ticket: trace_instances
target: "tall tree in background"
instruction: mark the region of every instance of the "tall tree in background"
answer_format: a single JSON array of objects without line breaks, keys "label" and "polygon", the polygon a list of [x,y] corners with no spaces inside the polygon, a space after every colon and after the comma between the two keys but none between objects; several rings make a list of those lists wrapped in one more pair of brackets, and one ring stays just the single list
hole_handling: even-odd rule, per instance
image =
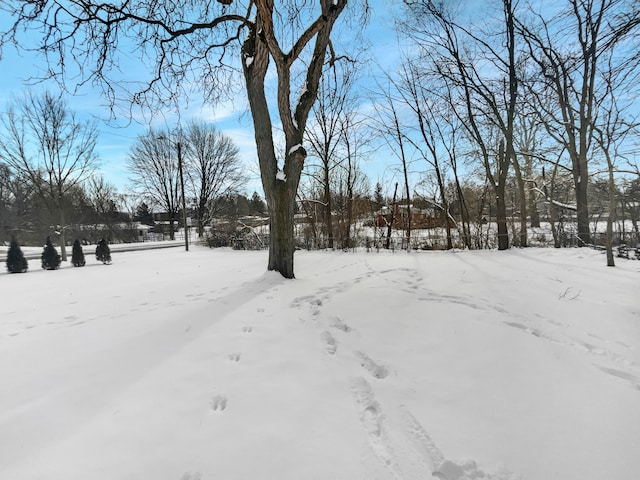
[{"label": "tall tree in background", "polygon": [[[401,121],[399,111],[400,106],[402,102],[394,90],[390,87],[383,93],[384,99],[381,103],[375,105],[377,129],[400,162],[402,168],[401,172],[404,180],[404,184],[406,211],[406,220],[403,222],[407,241],[407,249],[411,249],[411,231],[412,227],[411,198],[411,194],[409,182],[409,165],[411,161],[409,149],[410,144],[404,132],[406,127]],[[393,223],[397,208],[396,200],[397,192],[397,181],[394,191],[394,199],[392,205],[392,220],[389,224]],[[391,229],[391,224],[387,233],[390,235]],[[387,239],[387,248],[389,248],[389,239]]]},{"label": "tall tree in background", "polygon": [[118,218],[118,194],[115,186],[106,181],[104,177],[100,175],[94,175],[88,181],[86,187],[86,192],[87,199],[96,215],[96,220],[105,226],[110,232]]},{"label": "tall tree in background", "polygon": [[198,235],[202,238],[204,231],[204,226],[210,215],[215,213],[215,203],[217,199],[236,191],[246,179],[237,147],[231,138],[219,131],[214,126],[199,122],[193,121],[188,124],[183,133],[185,152],[185,175],[188,179],[187,184],[188,196],[194,199],[198,226]]},{"label": "tall tree in background", "polygon": [[445,132],[447,120],[438,115],[438,110],[442,108],[441,95],[430,89],[427,78],[424,78],[417,61],[406,61],[398,74],[398,80],[393,82],[400,100],[409,110],[412,114],[413,123],[417,124],[416,128],[407,129],[404,134],[407,140],[419,154],[431,167],[435,175],[438,188],[439,203],[435,205],[443,211],[447,241],[447,249],[453,249],[450,221],[449,204],[447,197],[444,160],[440,158],[441,152],[451,152],[445,144],[448,136]]},{"label": "tall tree in background", "polygon": [[518,30],[524,39],[537,68],[537,81],[530,88],[544,99],[546,93],[551,93],[555,99],[550,105],[547,101],[538,102],[538,110],[547,133],[566,150],[570,160],[576,200],[578,236],[583,246],[592,242],[589,226],[588,187],[594,140],[594,128],[598,122],[598,95],[607,92],[601,75],[612,69],[625,69],[638,67],[637,49],[628,41],[640,26],[640,11],[636,2],[625,0],[568,0],[565,8],[552,18],[546,18],[537,13],[533,13],[531,23],[517,22]]},{"label": "tall tree in background", "polygon": [[128,166],[134,188],[141,193],[143,197],[148,199],[164,213],[168,214],[170,239],[175,239],[175,225],[180,209],[181,190],[180,189],[177,152],[167,132],[151,130],[147,133],[138,137],[129,155]]},{"label": "tall tree in background", "polygon": [[309,155],[320,162],[315,167],[312,174],[323,193],[322,202],[324,209],[324,224],[326,231],[328,248],[333,249],[336,236],[334,229],[332,183],[336,169],[345,161],[344,125],[345,117],[354,107],[354,84],[356,77],[356,71],[353,64],[339,64],[328,74],[323,77],[319,89],[319,97],[312,111],[311,119],[307,128],[305,135],[310,147]]},{"label": "tall tree in background", "polygon": [[504,21],[491,24],[495,31],[485,31],[478,26],[464,25],[459,21],[460,14],[444,3],[427,0],[407,2],[410,17],[403,23],[410,35],[421,43],[421,55],[433,75],[458,91],[448,97],[452,102],[452,112],[457,115],[478,152],[488,180],[495,194],[498,249],[503,251],[509,247],[505,190],[508,173],[516,154],[513,143],[515,114],[517,102],[518,81],[516,69],[516,54],[514,5],[512,0],[502,0],[498,2]]},{"label": "tall tree in background", "polygon": [[[39,48],[48,62],[47,74],[65,82],[72,77],[76,84],[101,85],[107,98],[114,104],[126,97],[132,106],[156,107],[179,102],[194,85],[201,85],[207,100],[214,101],[227,94],[237,71],[238,61],[230,58],[239,52],[253,124],[262,181],[270,216],[270,237],[268,269],[277,271],[287,278],[294,278],[293,261],[295,246],[293,235],[293,218],[296,194],[306,155],[302,143],[309,112],[316,99],[319,81],[327,60],[334,62],[335,44],[330,46],[333,29],[347,4],[347,0],[220,0],[216,3],[185,0],[162,2],[148,0],[109,2],[85,0],[23,2],[10,0],[3,3],[1,8],[10,15],[13,25],[0,36],[0,45],[10,42],[18,46],[41,34]],[[276,80],[277,123],[285,137],[277,156],[270,104],[265,83],[271,62]],[[149,66],[150,77],[142,80],[123,77],[121,64],[131,58]],[[361,23],[367,11],[356,20]]]},{"label": "tall tree in background", "polygon": [[94,123],[79,121],[62,98],[54,95],[49,91],[42,94],[29,93],[20,101],[10,106],[1,121],[4,130],[0,137],[0,158],[16,171],[28,179],[40,198],[57,214],[59,223],[59,239],[62,261],[67,261],[65,231],[66,227],[65,210],[67,195],[80,185],[97,166],[97,158],[94,152],[97,139],[97,131]]}]

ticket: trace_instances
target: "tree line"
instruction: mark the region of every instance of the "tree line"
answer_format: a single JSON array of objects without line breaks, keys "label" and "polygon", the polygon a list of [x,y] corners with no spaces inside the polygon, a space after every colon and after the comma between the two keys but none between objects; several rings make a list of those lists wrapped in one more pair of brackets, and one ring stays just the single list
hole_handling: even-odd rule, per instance
[{"label": "tree line", "polygon": [[[546,203],[554,239],[567,212],[574,216],[579,245],[593,245],[591,190],[605,178],[608,208],[608,258],[612,264],[611,245],[617,191],[639,174],[632,147],[637,140],[637,114],[634,106],[638,85],[640,9],[634,0],[563,0],[558,2],[498,0],[482,3],[482,11],[464,2],[402,1],[396,14],[397,36],[407,48],[398,52],[402,60],[395,72],[387,69],[372,89],[370,74],[365,74],[366,47],[359,41],[371,7],[367,1],[332,0],[271,2],[267,0],[218,0],[217,4],[176,1],[169,6],[155,2],[110,2],[72,1],[64,7],[56,2],[5,2],[14,24],[2,34],[0,44],[21,45],[23,31],[46,31],[39,46],[51,68],[48,75],[65,85],[67,81],[101,86],[113,107],[120,102],[152,111],[177,105],[194,85],[201,86],[204,99],[213,103],[244,90],[248,101],[270,227],[268,268],[293,278],[295,214],[302,208],[325,214],[316,226],[326,230],[329,245],[339,236],[350,240],[357,198],[367,196],[361,160],[385,143],[398,167],[398,179],[381,183],[393,205],[404,203],[407,242],[410,246],[415,198],[426,199],[444,214],[448,248],[453,246],[454,233],[471,247],[471,230],[477,222],[468,192],[480,188],[496,225],[498,250],[528,243],[528,221],[535,221],[538,203]],[[132,54],[149,66],[149,77],[130,80],[117,68],[120,59]],[[152,132],[180,157],[186,143],[174,132]],[[168,211],[175,210],[176,182],[165,195]],[[334,226],[334,212],[343,198],[345,221]],[[369,93],[365,101],[353,92],[363,92],[363,80]]]},{"label": "tree line", "polygon": [[[168,233],[173,238],[179,215],[183,208],[180,175],[182,169],[185,200],[188,216],[194,218],[200,237],[212,217],[246,211],[250,213],[265,213],[266,208],[257,193],[249,200],[239,191],[246,179],[244,167],[232,139],[208,123],[192,121],[182,130],[175,132],[149,130],[134,141],[128,156],[127,164],[132,186],[130,192],[120,193],[99,171],[100,162],[94,151],[98,134],[95,122],[79,120],[62,97],[47,91],[41,94],[29,93],[9,106],[0,118],[0,240],[5,243],[18,234],[23,242],[39,244],[43,236],[53,235],[60,244],[62,261],[66,261],[66,246],[69,239],[80,238],[86,243],[94,243],[105,235],[113,241],[136,241],[138,235],[130,222],[154,223],[154,212],[169,222]],[[177,146],[181,146],[180,159],[176,151]]]}]

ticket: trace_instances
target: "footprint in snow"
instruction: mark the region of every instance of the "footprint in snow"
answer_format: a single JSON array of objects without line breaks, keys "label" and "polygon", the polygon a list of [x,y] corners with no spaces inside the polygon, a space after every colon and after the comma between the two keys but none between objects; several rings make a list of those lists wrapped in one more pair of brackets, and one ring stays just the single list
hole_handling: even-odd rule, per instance
[{"label": "footprint in snow", "polygon": [[211,399],[210,404],[211,410],[215,411],[216,412],[221,412],[225,410],[227,405],[227,397],[224,395],[216,395]]},{"label": "footprint in snow", "polygon": [[330,332],[324,330],[321,335],[321,339],[325,349],[328,354],[333,355],[336,353],[337,347],[337,343],[336,339],[332,336]]},{"label": "footprint in snow", "polygon": [[253,328],[251,327],[253,326],[246,326],[242,328],[243,333],[252,333]]},{"label": "footprint in snow", "polygon": [[384,379],[389,376],[389,369],[384,365],[379,364],[374,361],[368,356],[362,352],[354,352],[360,358],[360,362],[361,366],[367,370],[374,378],[379,379]]},{"label": "footprint in snow", "polygon": [[347,333],[351,331],[353,329],[338,317],[336,317],[338,316],[334,317],[332,326],[337,329]]},{"label": "footprint in snow", "polygon": [[239,361],[241,357],[241,354],[237,352],[235,353],[230,354],[226,357],[230,360],[228,361],[234,362],[234,363]]}]

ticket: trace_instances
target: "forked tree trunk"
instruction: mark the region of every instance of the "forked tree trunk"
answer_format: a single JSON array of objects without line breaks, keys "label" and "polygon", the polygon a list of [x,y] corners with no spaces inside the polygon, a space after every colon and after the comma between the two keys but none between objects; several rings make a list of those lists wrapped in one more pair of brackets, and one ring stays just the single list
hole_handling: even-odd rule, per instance
[{"label": "forked tree trunk", "polygon": [[[274,10],[272,0],[255,0],[257,12],[255,23],[249,25],[249,34],[243,44],[241,55],[250,109],[253,121],[255,138],[263,188],[269,209],[271,230],[268,269],[277,271],[286,278],[294,278],[293,260],[295,248],[294,231],[294,214],[296,195],[306,155],[301,142],[310,110],[315,100],[333,25],[346,5],[346,0],[320,1],[322,12],[316,21],[304,32],[291,50],[286,53],[282,51],[277,39],[273,20]],[[275,152],[272,123],[264,86],[270,60],[274,61],[277,78],[277,107],[285,139],[285,154],[280,168]],[[310,42],[314,42],[312,57],[307,65],[305,89],[295,105],[291,105],[291,66]]]}]

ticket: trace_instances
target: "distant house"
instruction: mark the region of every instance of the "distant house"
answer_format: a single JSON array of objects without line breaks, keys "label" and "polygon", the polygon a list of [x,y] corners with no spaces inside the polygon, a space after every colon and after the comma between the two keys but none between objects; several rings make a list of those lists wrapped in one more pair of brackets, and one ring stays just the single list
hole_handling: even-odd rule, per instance
[{"label": "distant house", "polygon": [[[420,209],[413,206],[407,209],[407,205],[397,204],[393,205],[394,228],[403,229],[408,228],[409,222],[409,212],[410,210],[411,229],[422,229],[445,228],[447,219],[443,211],[434,207],[432,208]],[[392,210],[390,206],[385,206],[375,213],[376,217],[376,226],[381,228],[386,227],[392,218]],[[453,220],[448,219],[450,226],[454,226]]]}]

